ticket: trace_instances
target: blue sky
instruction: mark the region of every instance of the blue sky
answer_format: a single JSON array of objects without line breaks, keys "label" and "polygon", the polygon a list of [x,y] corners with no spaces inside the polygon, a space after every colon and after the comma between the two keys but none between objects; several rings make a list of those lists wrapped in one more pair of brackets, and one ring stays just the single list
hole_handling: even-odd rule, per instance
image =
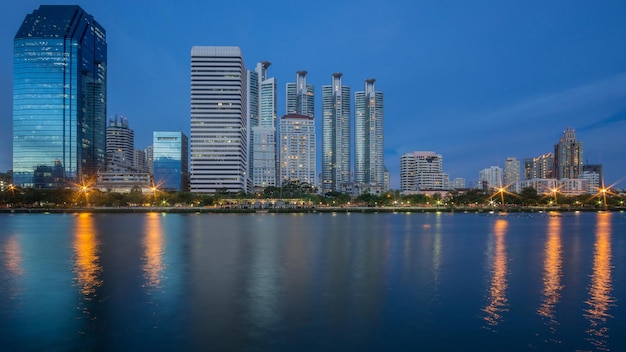
[{"label": "blue sky", "polygon": [[[272,61],[269,74],[279,80],[279,115],[284,114],[284,84],[295,80],[296,70],[308,70],[308,82],[316,86],[316,114],[321,112],[321,86],[329,84],[332,72],[343,72],[344,83],[354,91],[362,90],[365,78],[376,78],[376,89],[385,92],[385,163],[392,173],[392,187],[399,188],[399,155],[416,150],[433,150],[443,155],[445,173],[476,182],[479,169],[502,164],[507,157],[527,158],[550,152],[566,128],[571,126],[583,142],[585,161],[604,164],[606,184],[622,181],[620,187],[626,187],[626,81],[626,1],[369,1],[159,1],[75,1],[106,28],[108,47],[108,115],[125,115],[136,134],[136,148],[149,146],[153,130],[180,130],[189,134],[189,100],[190,50],[193,45],[235,45],[241,47],[247,68],[253,68],[257,61]],[[43,4],[69,4],[65,2],[20,0],[3,5],[0,17],[0,171],[11,169],[12,77],[12,40],[25,16]]]}]

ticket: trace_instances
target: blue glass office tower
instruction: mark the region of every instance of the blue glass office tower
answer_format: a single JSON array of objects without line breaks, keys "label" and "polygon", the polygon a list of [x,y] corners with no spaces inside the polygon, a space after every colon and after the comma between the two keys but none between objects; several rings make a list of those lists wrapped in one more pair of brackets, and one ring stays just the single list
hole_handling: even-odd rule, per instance
[{"label": "blue glass office tower", "polygon": [[14,183],[22,187],[53,188],[68,183],[88,180],[105,167],[107,46],[105,30],[88,14],[78,6],[61,6],[44,5],[27,16],[14,38],[13,108],[13,171]]},{"label": "blue glass office tower", "polygon": [[189,191],[188,183],[189,179],[188,166],[188,139],[186,135],[181,132],[154,131],[153,134],[153,164],[154,172],[153,177],[155,185],[160,189],[174,191]]}]

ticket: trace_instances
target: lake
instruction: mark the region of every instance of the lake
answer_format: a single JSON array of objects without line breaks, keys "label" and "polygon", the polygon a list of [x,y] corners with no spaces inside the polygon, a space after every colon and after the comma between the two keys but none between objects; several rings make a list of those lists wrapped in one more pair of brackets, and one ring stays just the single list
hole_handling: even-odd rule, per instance
[{"label": "lake", "polygon": [[626,214],[618,212],[563,213],[493,213],[199,214],[142,213],[138,214],[0,214],[0,349],[7,351],[130,350],[301,351],[459,351],[463,350],[522,351],[626,350]]}]

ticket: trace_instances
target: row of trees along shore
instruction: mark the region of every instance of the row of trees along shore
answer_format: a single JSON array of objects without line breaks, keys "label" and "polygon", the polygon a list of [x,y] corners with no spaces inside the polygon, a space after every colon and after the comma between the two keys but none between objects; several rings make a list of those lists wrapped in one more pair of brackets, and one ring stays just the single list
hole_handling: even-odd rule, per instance
[{"label": "row of trees along shore", "polygon": [[298,207],[408,207],[463,208],[471,207],[484,208],[518,208],[540,206],[547,206],[581,208],[604,208],[609,207],[620,208],[624,206],[624,195],[608,191],[592,195],[569,196],[556,192],[546,195],[538,194],[534,188],[525,188],[519,193],[506,192],[502,190],[489,192],[477,189],[472,189],[462,193],[456,191],[437,193],[430,196],[424,194],[404,195],[397,190],[378,195],[366,193],[354,198],[344,193],[330,192],[323,195],[317,194],[314,188],[291,184],[280,187],[269,187],[258,193],[230,193],[224,190],[211,195],[186,192],[166,192],[155,189],[148,193],[133,191],[126,193],[104,192],[94,189],[76,187],[47,190],[41,189],[11,187],[0,193],[0,208],[31,208],[35,207],[54,208],[66,208],[92,206],[97,207],[133,207],[137,206],[152,207],[205,207],[210,206],[217,207],[234,204],[258,207],[259,203],[264,207],[271,205],[298,204]]}]

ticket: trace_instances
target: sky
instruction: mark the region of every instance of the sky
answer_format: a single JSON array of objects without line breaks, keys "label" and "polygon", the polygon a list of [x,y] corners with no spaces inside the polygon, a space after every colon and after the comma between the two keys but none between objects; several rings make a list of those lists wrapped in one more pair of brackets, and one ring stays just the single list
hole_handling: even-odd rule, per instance
[{"label": "sky", "polygon": [[153,130],[190,131],[190,52],[192,46],[240,46],[246,67],[252,70],[258,61],[270,61],[269,76],[278,79],[278,116],[285,114],[285,83],[294,82],[297,70],[306,70],[308,83],[315,85],[318,140],[321,136],[321,86],[330,84],[333,72],[343,72],[343,82],[354,92],[363,90],[365,79],[376,78],[376,89],[385,94],[385,163],[391,174],[391,188],[399,189],[400,155],[414,151],[435,151],[443,156],[443,169],[451,178],[464,177],[468,183],[477,181],[479,170],[495,165],[502,167],[507,157],[530,158],[554,151],[554,147],[567,127],[575,129],[577,139],[583,142],[585,163],[603,164],[605,183],[626,187],[626,1],[534,1],[468,1],[372,0],[264,1],[121,0],[64,2],[19,0],[4,3],[0,12],[0,171],[11,170],[12,108],[12,67],[13,39],[25,16],[43,4],[79,4],[106,29],[108,48],[108,116],[124,115],[135,132],[135,148],[150,146]]}]

